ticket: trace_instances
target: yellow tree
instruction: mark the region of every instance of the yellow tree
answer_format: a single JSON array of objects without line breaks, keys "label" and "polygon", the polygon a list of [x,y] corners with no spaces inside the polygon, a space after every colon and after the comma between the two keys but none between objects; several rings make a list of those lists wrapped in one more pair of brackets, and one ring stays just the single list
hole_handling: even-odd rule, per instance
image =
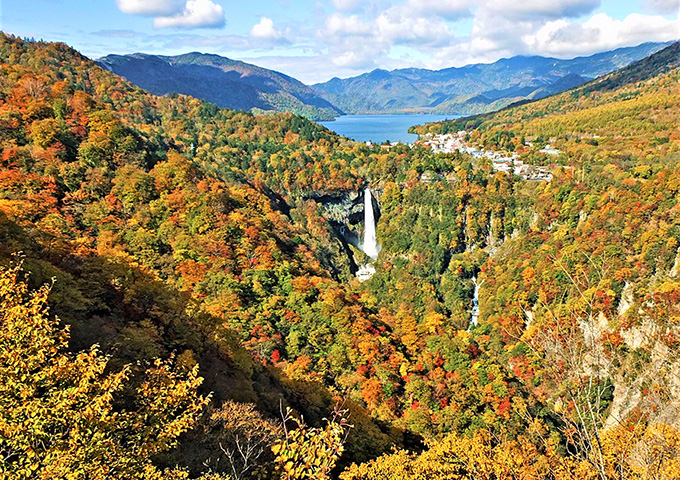
[{"label": "yellow tree", "polygon": [[[550,478],[556,478],[560,480],[574,480],[573,476],[556,474],[556,467],[560,462],[552,452],[541,453],[528,439],[521,437],[517,440],[499,441],[486,431],[480,430],[471,437],[450,434],[440,441],[431,443],[430,448],[419,455],[400,450],[380,457],[365,464],[352,465],[339,476],[343,480],[509,480],[536,480]],[[579,477],[584,480],[591,480],[586,477]]]},{"label": "yellow tree", "polygon": [[58,319],[48,316],[47,298],[51,287],[45,286],[31,292],[22,278],[21,264],[0,269],[0,477],[10,479],[52,478],[73,479],[164,479],[186,477],[182,471],[160,471],[150,462],[153,456],[174,446],[179,435],[193,425],[207,398],[198,395],[196,391],[201,382],[197,367],[182,373],[175,371],[169,363],[158,360],[139,378],[133,378],[130,365],[117,372],[107,371],[108,360],[94,345],[90,350],[74,354],[67,350],[68,328],[60,327]]},{"label": "yellow tree", "polygon": [[[329,474],[344,451],[343,445],[352,426],[347,421],[347,411],[335,409],[331,417],[323,428],[311,428],[305,424],[303,420],[292,417],[292,412],[289,407],[283,417],[285,437],[271,446],[275,457],[276,470],[280,472],[282,480],[301,480],[306,479],[323,480],[329,478]],[[297,424],[297,428],[289,430],[285,425],[290,422]]]}]

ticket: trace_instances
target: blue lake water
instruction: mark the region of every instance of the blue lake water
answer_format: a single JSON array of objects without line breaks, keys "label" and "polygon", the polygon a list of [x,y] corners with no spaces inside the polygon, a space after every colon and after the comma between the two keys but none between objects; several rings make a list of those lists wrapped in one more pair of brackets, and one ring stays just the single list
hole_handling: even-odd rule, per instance
[{"label": "blue lake water", "polygon": [[417,135],[407,133],[410,126],[450,119],[460,118],[460,115],[409,114],[386,115],[347,115],[341,116],[332,121],[317,122],[338,134],[361,142],[370,141],[376,143],[381,143],[385,141],[408,143],[412,143],[417,139]]}]

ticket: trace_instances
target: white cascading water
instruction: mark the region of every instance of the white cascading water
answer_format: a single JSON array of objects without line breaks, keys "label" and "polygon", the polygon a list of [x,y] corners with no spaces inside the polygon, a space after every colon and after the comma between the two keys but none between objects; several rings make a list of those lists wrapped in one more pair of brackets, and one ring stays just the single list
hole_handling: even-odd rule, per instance
[{"label": "white cascading water", "polygon": [[374,260],[377,259],[379,251],[379,247],[377,242],[375,221],[372,200],[372,195],[370,189],[366,187],[364,198],[364,224],[365,228],[363,241],[362,244],[362,250],[370,257]]},{"label": "white cascading water", "polygon": [[484,283],[484,279],[479,283],[477,283],[477,278],[473,276],[473,284],[475,285],[473,297],[473,304],[471,312],[471,326],[477,325],[479,316],[479,290],[480,286]]}]

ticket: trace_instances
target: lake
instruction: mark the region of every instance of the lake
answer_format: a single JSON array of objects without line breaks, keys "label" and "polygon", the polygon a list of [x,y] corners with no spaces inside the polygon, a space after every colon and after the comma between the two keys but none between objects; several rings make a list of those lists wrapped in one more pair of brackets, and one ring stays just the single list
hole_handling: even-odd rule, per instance
[{"label": "lake", "polygon": [[360,142],[370,141],[376,143],[391,142],[414,143],[418,135],[408,133],[409,126],[451,119],[459,118],[460,115],[411,114],[397,114],[375,115],[347,115],[341,116],[332,121],[317,122],[341,135]]}]

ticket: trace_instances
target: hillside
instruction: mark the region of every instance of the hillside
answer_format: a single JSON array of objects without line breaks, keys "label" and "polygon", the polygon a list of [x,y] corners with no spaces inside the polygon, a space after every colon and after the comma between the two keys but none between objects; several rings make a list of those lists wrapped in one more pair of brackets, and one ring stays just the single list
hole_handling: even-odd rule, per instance
[{"label": "hillside", "polygon": [[413,68],[390,71],[378,70],[348,79],[335,78],[325,83],[313,85],[314,90],[347,113],[423,112],[449,114],[473,114],[497,110],[512,103],[525,99],[536,99],[560,92],[625,66],[659,50],[669,44],[647,43],[639,46],[622,48],[589,56],[565,60],[535,56],[518,56],[488,64],[477,64],[434,71]]},{"label": "hillside", "polygon": [[503,144],[514,149],[523,149],[521,139],[531,140],[538,139],[540,143],[551,142],[566,151],[568,160],[574,162],[581,158],[584,150],[594,146],[615,149],[619,151],[632,150],[635,158],[639,158],[649,142],[665,142],[677,128],[676,112],[678,99],[673,83],[680,65],[680,42],[676,42],[660,51],[631,65],[566,92],[533,102],[526,103],[497,112],[415,127],[412,131],[422,134],[455,132],[461,130],[472,130],[474,139],[483,145],[498,149],[500,138],[513,140]]},{"label": "hillside", "polygon": [[96,60],[99,65],[121,76],[156,95],[174,94],[178,93],[189,95],[214,103],[220,107],[240,110],[289,111],[316,120],[326,120],[334,118],[342,112],[297,80],[281,73],[216,55],[193,52],[175,56],[165,56],[141,54],[122,55],[110,55]]},{"label": "hillside", "polygon": [[[487,116],[469,129],[469,143],[516,150],[522,159],[551,169],[551,181],[536,181],[494,170],[491,161],[459,153],[434,154],[422,145],[385,148],[348,141],[301,117],[290,114],[257,115],[229,110],[183,95],[155,96],[98,66],[64,44],[27,41],[2,34],[0,44],[0,474],[13,478],[202,479],[483,479],[610,480],[677,477],[680,454],[680,325],[680,139],[677,134],[680,103],[680,70],[673,60],[677,45],[602,80],[603,91],[571,91]],[[348,239],[361,237],[366,209],[373,207],[380,253],[373,263]],[[376,273],[360,283],[354,273],[369,261]],[[549,140],[563,151],[549,158],[538,149]],[[466,124],[459,122],[421,127],[441,132]]]}]

